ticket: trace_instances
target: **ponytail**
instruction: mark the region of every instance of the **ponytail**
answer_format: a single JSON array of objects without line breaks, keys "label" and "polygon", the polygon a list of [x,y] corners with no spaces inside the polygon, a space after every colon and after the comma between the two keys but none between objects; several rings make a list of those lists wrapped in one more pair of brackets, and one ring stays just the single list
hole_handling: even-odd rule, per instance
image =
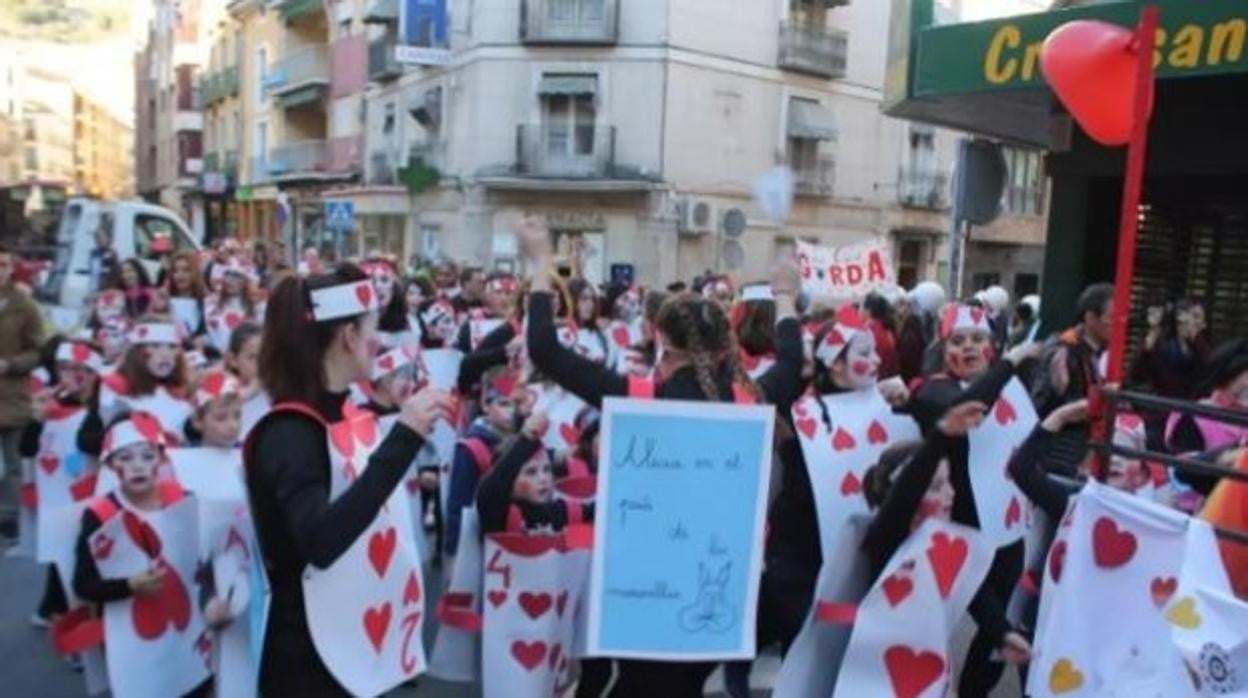
[{"label": "ponytail", "polygon": [[358,267],[343,263],[330,272],[304,278],[292,275],[281,280],[271,294],[267,307],[258,363],[259,379],[274,403],[297,402],[312,405],[325,389],[324,358],[340,328],[350,324],[358,323],[362,315],[351,316],[325,322],[315,322],[312,315],[311,292],[323,288],[361,281],[368,278]]}]

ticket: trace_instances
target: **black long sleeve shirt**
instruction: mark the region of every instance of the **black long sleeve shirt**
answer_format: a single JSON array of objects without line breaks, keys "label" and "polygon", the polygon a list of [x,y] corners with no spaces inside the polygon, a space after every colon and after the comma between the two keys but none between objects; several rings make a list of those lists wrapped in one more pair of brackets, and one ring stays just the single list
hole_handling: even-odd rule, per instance
[{"label": "black long sleeve shirt", "polygon": [[[515,482],[525,464],[543,447],[540,441],[522,435],[513,442],[512,446],[499,456],[494,465],[482,479],[476,495],[477,509],[483,535],[508,530],[508,520],[511,507],[516,507],[519,511],[526,530],[537,530],[555,532],[565,529],[569,521],[569,503],[561,499],[554,499],[548,502],[536,503],[512,499]],[[582,505],[582,513],[586,520],[592,520],[593,503]]]},{"label": "black long sleeve shirt", "polygon": [[493,367],[506,365],[509,359],[506,347],[516,335],[513,323],[506,322],[490,332],[481,342],[476,350],[466,355],[461,363],[457,383],[459,393],[467,395],[480,381],[482,376]]},{"label": "black long sleeve shirt", "polygon": [[[83,600],[95,603],[113,602],[126,599],[133,595],[127,579],[108,579],[102,578],[91,551],[89,543],[90,537],[102,527],[103,523],[91,508],[87,508],[83,512],[79,534],[76,543],[75,563],[72,582],[74,593]],[[113,504],[121,508],[115,494],[111,493],[106,496],[113,500]]]}]

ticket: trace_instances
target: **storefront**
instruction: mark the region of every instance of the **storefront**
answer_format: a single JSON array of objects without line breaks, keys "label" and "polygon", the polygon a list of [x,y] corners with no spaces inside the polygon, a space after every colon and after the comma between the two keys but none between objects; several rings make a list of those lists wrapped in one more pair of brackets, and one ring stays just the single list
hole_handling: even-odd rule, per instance
[{"label": "storefront", "polygon": [[[1048,150],[1046,168],[1052,182],[1043,289],[1043,320],[1049,330],[1073,323],[1075,301],[1084,285],[1113,279],[1125,149],[1105,148],[1085,137],[1046,87],[1040,72],[1040,45],[1053,29],[1074,19],[1094,19],[1134,27],[1143,3],[1130,0],[973,23],[931,26],[932,0],[896,0],[892,22],[886,111],[891,115],[995,137]],[[1209,309],[1209,328],[1215,341],[1248,333],[1248,177],[1248,53],[1248,6],[1240,0],[1149,0],[1162,10],[1155,59],[1158,81],[1141,213],[1142,220],[1130,323],[1135,341],[1144,330],[1146,304],[1188,296],[1200,297]]]}]

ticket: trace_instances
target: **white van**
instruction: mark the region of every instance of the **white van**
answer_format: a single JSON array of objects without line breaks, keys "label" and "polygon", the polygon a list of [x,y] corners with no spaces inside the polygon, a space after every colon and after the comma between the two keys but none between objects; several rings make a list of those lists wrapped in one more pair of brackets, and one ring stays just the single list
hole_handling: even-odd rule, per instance
[{"label": "white van", "polygon": [[90,261],[91,251],[96,247],[96,232],[102,228],[109,230],[118,261],[133,257],[139,259],[154,281],[159,268],[159,255],[151,249],[153,240],[164,237],[172,241],[174,251],[198,250],[200,246],[188,228],[176,213],[160,206],[134,201],[110,202],[84,198],[71,198],[65,204],[56,234],[56,249],[51,270],[46,281],[37,291],[37,298],[47,305],[59,307],[53,314],[66,318],[70,312],[80,315],[92,290]]}]

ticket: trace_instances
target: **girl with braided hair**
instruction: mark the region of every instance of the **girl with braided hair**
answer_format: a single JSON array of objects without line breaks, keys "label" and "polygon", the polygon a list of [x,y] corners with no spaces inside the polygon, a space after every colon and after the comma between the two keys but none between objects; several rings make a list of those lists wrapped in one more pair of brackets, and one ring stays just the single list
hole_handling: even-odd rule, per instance
[{"label": "girl with braided hair", "polygon": [[[553,264],[549,232],[535,219],[527,219],[519,228],[520,241],[534,271],[534,288],[529,300],[527,338],[530,360],[541,373],[598,409],[606,396],[625,396],[728,403],[743,398],[771,402],[783,415],[800,392],[802,353],[800,327],[795,315],[794,300],[799,283],[795,268],[778,271],[772,285],[779,319],[776,334],[778,357],[776,365],[754,384],[748,382],[736,360],[736,347],[724,309],[714,301],[691,294],[680,294],[666,301],[655,322],[658,356],[653,379],[623,376],[562,346],[556,336],[549,280]],[[703,696],[703,684],[716,665],[711,662],[656,662],[605,658],[584,661],[577,695],[618,698],[635,696],[683,698]]]}]

